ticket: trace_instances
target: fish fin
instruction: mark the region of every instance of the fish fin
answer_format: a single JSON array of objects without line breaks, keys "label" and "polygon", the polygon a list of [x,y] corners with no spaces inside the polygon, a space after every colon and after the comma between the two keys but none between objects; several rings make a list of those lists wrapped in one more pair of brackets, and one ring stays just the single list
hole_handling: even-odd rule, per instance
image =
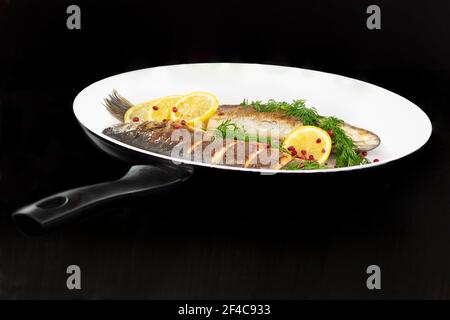
[{"label": "fish fin", "polygon": [[123,97],[114,89],[112,93],[108,96],[110,97],[104,99],[104,104],[108,111],[116,118],[121,121],[123,121],[125,113],[129,108],[133,107],[133,104]]}]

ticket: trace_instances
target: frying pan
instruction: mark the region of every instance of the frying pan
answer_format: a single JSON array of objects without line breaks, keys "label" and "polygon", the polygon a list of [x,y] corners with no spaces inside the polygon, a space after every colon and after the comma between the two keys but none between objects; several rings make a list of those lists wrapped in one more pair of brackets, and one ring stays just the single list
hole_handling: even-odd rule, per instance
[{"label": "frying pan", "polygon": [[[119,180],[68,190],[51,196],[19,209],[11,215],[19,229],[28,234],[37,234],[57,227],[70,221],[83,217],[89,209],[116,199],[138,194],[150,193],[154,191],[175,186],[189,178],[193,173],[193,167],[205,167],[225,170],[254,171],[264,174],[291,174],[296,175],[321,173],[328,174],[341,171],[366,170],[401,158],[421,148],[428,140],[431,134],[431,122],[425,113],[416,105],[404,98],[387,90],[368,83],[338,75],[303,69],[278,66],[253,64],[207,63],[166,66],[146,69],[120,74],[94,83],[79,93],[75,99],[73,106],[74,113],[83,130],[99,149],[117,158],[135,163],[126,175]],[[245,98],[264,101],[270,99],[288,101],[299,98],[307,99],[308,105],[317,107],[320,114],[334,115],[360,127],[373,131],[381,137],[382,145],[370,153],[373,158],[380,158],[380,162],[360,166],[320,170],[276,171],[268,169],[253,169],[214,165],[186,160],[180,160],[134,147],[110,138],[102,133],[104,129],[119,122],[103,106],[103,99],[111,93],[114,89],[133,103],[145,101],[154,97],[198,91],[214,92],[222,103],[238,103]]]}]

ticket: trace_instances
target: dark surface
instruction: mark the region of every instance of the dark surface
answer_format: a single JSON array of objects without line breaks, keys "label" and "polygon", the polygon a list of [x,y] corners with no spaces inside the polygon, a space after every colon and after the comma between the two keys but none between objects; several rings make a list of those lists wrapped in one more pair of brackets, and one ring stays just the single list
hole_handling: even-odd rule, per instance
[{"label": "dark surface", "polygon": [[[184,3],[184,4],[129,1],[110,3],[78,1],[82,11],[82,31],[68,31],[65,26],[67,2],[41,3],[9,0],[0,2],[0,149],[0,298],[286,298],[450,298],[450,172],[449,114],[450,46],[449,5],[444,3],[379,1],[382,11],[382,30],[371,32],[365,28],[365,9],[369,3],[362,1],[344,4],[330,1],[261,3],[245,4],[241,1]],[[98,210],[91,219],[40,238],[29,238],[20,234],[12,224],[9,214],[18,207],[59,191],[74,187],[118,178],[126,172],[130,165],[114,159],[96,149],[83,134],[72,114],[71,104],[77,92],[92,82],[119,72],[157,65],[210,61],[255,62],[305,67],[347,75],[382,86],[402,95],[419,105],[433,121],[433,138],[420,152],[388,166],[349,174],[300,177],[245,175],[220,171],[197,170],[193,178],[178,188],[149,197],[133,199]],[[77,263],[82,269],[82,292],[66,290],[66,266]],[[366,266],[378,264],[382,270],[382,291],[370,291],[365,288]]]}]

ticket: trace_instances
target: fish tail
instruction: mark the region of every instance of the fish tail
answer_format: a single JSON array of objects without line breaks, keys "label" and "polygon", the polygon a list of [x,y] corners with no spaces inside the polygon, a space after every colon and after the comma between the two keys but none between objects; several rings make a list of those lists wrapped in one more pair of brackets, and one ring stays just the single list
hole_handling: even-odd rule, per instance
[{"label": "fish tail", "polygon": [[123,97],[114,89],[112,93],[106,98],[104,100],[104,104],[107,109],[113,116],[119,120],[123,121],[125,113],[129,108],[133,107],[133,104]]},{"label": "fish tail", "polygon": [[357,149],[360,151],[370,151],[376,148],[380,145],[381,141],[379,137],[371,131],[348,124],[344,122],[340,127],[344,132],[352,141]]}]

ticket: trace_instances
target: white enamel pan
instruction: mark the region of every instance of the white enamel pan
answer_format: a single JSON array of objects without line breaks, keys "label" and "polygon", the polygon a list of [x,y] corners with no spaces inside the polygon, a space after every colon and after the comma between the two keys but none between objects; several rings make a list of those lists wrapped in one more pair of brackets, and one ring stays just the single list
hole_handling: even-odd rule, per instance
[{"label": "white enamel pan", "polygon": [[[431,122],[425,113],[415,104],[396,94],[380,87],[361,81],[338,75],[310,70],[272,65],[221,63],[206,63],[165,66],[133,71],[106,78],[91,85],[78,94],[73,105],[74,114],[85,132],[100,149],[116,157],[144,165],[135,166],[120,180],[64,191],[17,210],[13,215],[16,224],[27,233],[38,233],[58,226],[65,222],[82,216],[86,209],[113,199],[175,185],[187,179],[192,174],[194,166],[200,166],[223,170],[254,171],[265,174],[299,175],[321,173],[331,174],[342,171],[364,170],[383,165],[406,156],[421,148],[428,140],[432,131]],[[295,99],[307,99],[307,106],[314,106],[321,115],[334,115],[353,125],[370,130],[380,137],[381,145],[369,153],[369,159],[380,159],[368,165],[320,170],[277,171],[266,169],[251,169],[209,164],[185,160],[182,165],[175,165],[179,160],[131,146],[111,138],[101,133],[104,129],[119,122],[103,107],[103,101],[115,89],[134,104],[156,97],[198,91],[212,92],[218,97],[220,104],[239,104],[244,98],[265,101],[269,99],[288,101]]]}]

